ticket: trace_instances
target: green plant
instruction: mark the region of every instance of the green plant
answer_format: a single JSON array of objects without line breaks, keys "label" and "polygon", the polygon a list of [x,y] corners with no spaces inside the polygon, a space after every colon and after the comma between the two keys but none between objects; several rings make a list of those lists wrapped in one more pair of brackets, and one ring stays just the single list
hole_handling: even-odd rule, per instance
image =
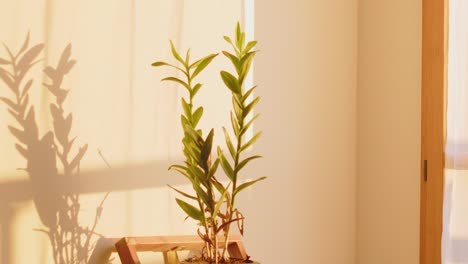
[{"label": "green plant", "polygon": [[[255,40],[245,44],[245,33],[241,31],[239,23],[237,24],[234,42],[228,37],[223,37],[232,46],[234,54],[223,50],[223,53],[232,63],[236,71],[235,75],[221,70],[220,75],[227,88],[231,91],[232,99],[231,123],[234,136],[232,140],[227,129],[223,127],[226,144],[230,154],[230,158],[225,155],[220,146],[217,146],[217,158],[213,150],[214,129],[210,130],[207,136],[203,136],[203,131],[197,127],[205,109],[201,106],[196,107],[193,100],[203,85],[195,81],[196,77],[209,65],[218,54],[211,54],[192,63],[190,61],[190,50],[188,50],[184,60],[179,54],[171,41],[171,49],[173,57],[178,61],[178,66],[160,61],[153,63],[152,66],[162,66],[173,67],[183,74],[184,80],[171,76],[161,80],[175,82],[184,87],[188,93],[188,100],[182,98],[183,113],[181,117],[181,123],[184,133],[182,141],[185,160],[183,165],[172,165],[170,169],[176,170],[191,182],[195,195],[189,194],[169,186],[184,197],[195,202],[195,206],[181,199],[176,199],[177,203],[188,216],[198,221],[200,226],[198,233],[205,243],[204,249],[200,259],[212,263],[229,263],[233,261],[228,256],[227,248],[231,224],[236,223],[242,235],[243,229],[244,216],[237,208],[235,203],[237,195],[244,189],[265,178],[261,177],[256,180],[240,184],[239,177],[240,171],[251,161],[262,156],[255,155],[242,159],[242,154],[260,138],[261,132],[256,133],[249,141],[244,139],[246,133],[258,115],[250,117],[255,106],[261,98],[253,96],[254,87],[245,90],[245,79],[250,69],[255,55],[257,51],[253,50],[257,43]],[[220,165],[229,180],[228,184],[224,184],[217,178],[217,170]],[[218,248],[219,242],[223,242],[222,253]],[[222,232],[223,236],[218,235]]]}]

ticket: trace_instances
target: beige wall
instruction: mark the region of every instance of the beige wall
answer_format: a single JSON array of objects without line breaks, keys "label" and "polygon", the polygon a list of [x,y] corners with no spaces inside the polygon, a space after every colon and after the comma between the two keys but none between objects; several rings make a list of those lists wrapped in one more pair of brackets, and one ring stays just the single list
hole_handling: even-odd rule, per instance
[{"label": "beige wall", "polygon": [[[265,262],[278,263],[291,258],[297,262],[306,258],[319,263],[392,263],[407,264],[418,263],[419,239],[419,180],[420,114],[420,82],[421,2],[414,0],[381,1],[359,0],[359,23],[357,27],[357,3],[352,1],[296,1],[286,4],[280,1],[256,2],[256,37],[260,42],[262,51],[256,63],[256,81],[261,88],[263,118],[258,125],[267,132],[259,146],[266,157],[263,162],[270,180],[257,189],[259,197],[250,202],[258,204],[252,212],[256,215],[250,219],[250,232],[247,236],[248,247],[256,255],[264,257]],[[269,226],[281,226],[285,227],[271,234]],[[360,44],[356,60],[356,42]],[[274,210],[282,207],[281,213]],[[355,163],[358,173],[355,177]]]},{"label": "beige wall", "polygon": [[421,39],[421,0],[359,0],[359,31],[358,148],[358,264],[414,264],[418,263],[419,239],[419,170],[420,148],[420,61]]},{"label": "beige wall", "polygon": [[263,113],[257,127],[264,130],[264,135],[258,145],[259,150],[265,157],[256,168],[269,176],[268,180],[255,187],[256,195],[249,200],[246,241],[248,249],[264,263],[301,263],[342,264],[355,263],[356,241],[356,148],[355,144],[356,132],[357,42],[357,0],[315,0],[311,1],[293,0],[256,1],[256,37],[261,51],[256,62],[255,81],[259,86],[258,92],[262,98],[258,111]]},{"label": "beige wall", "polygon": [[[262,115],[255,129],[265,130],[257,151],[266,157],[251,170],[253,177],[263,172],[269,179],[248,190],[239,205],[247,216],[245,241],[250,255],[264,263],[378,264],[416,264],[418,260],[419,200],[420,84],[420,0],[271,0],[256,2],[255,34],[261,51],[256,62],[255,82],[259,85],[258,93],[263,98],[258,110]],[[142,194],[122,194],[122,201],[144,199]],[[114,194],[108,204],[119,202],[118,194]],[[139,224],[137,232],[146,233],[148,229]],[[150,189],[146,195],[153,197]],[[155,233],[167,231],[157,229]],[[114,236],[120,236],[123,229]]]}]

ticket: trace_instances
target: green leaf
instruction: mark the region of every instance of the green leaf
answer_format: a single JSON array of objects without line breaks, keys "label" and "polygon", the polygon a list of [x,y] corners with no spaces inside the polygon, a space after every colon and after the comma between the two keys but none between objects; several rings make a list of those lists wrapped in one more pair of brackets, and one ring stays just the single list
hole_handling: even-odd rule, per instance
[{"label": "green leaf", "polygon": [[240,131],[239,125],[235,116],[233,112],[231,110],[230,114],[231,120],[231,124],[236,136],[238,136]]},{"label": "green leaf", "polygon": [[199,156],[200,158],[200,151],[196,148],[194,143],[193,142],[190,144],[185,145],[185,148],[188,152],[191,158],[198,164],[201,162]]},{"label": "green leaf", "polygon": [[174,170],[178,172],[189,179],[192,180],[192,178],[189,174],[188,172],[188,168],[180,165],[173,165],[169,167],[169,170]]},{"label": "green leaf", "polygon": [[226,144],[230,153],[232,158],[234,159],[236,155],[236,151],[228,133],[225,127],[223,127],[223,129],[225,137]]},{"label": "green leaf", "polygon": [[195,165],[191,165],[189,168],[191,175],[192,175],[198,179],[198,181],[206,187],[209,185],[205,177],[205,175],[203,171]]},{"label": "green leaf", "polygon": [[202,84],[198,83],[193,87],[192,92],[192,97],[194,97],[198,92],[202,86]]},{"label": "green leaf", "polygon": [[230,184],[229,184],[222,194],[220,198],[216,204],[214,209],[213,212],[213,219],[216,219],[218,213],[221,206],[226,198]]},{"label": "green leaf", "polygon": [[251,64],[252,60],[255,56],[257,52],[258,51],[252,51],[250,52],[249,52],[242,56],[242,58],[240,60],[240,65],[246,67],[247,64]]},{"label": "green leaf", "polygon": [[165,62],[159,61],[155,62],[150,65],[154,67],[166,66],[174,68],[178,70],[183,73],[183,74],[187,76],[186,70],[185,72],[182,68],[181,68]]},{"label": "green leaf", "polygon": [[211,211],[213,210],[212,201],[211,197],[201,188],[201,186],[195,183],[193,184],[193,188],[196,192],[199,198],[202,200],[204,204],[206,204]]},{"label": "green leaf", "polygon": [[195,128],[198,124],[203,114],[203,107],[199,107],[193,114],[192,124]]},{"label": "green leaf", "polygon": [[257,45],[257,41],[249,41],[244,50],[244,52],[248,52]]},{"label": "green leaf", "polygon": [[204,141],[203,140],[199,134],[193,129],[193,127],[187,124],[188,125],[184,125],[183,130],[184,128],[184,132],[188,134],[194,143],[195,143],[200,149],[201,145],[200,143]]},{"label": "green leaf", "polygon": [[260,101],[260,97],[256,97],[250,104],[245,107],[242,113],[242,117],[244,117],[244,118],[252,111],[256,104]]},{"label": "green leaf", "polygon": [[239,101],[236,97],[237,96],[232,96],[232,102],[234,110],[234,111],[236,115],[237,120],[239,120],[243,119],[243,111],[242,109],[243,107]]},{"label": "green leaf", "polygon": [[168,63],[160,61],[158,61],[153,63],[150,65],[154,67],[165,66],[174,66],[172,65],[171,65]]},{"label": "green leaf", "polygon": [[233,192],[233,196],[237,195],[239,192],[247,188],[248,187],[249,187],[258,182],[266,179],[266,177],[262,177],[260,178],[259,178],[253,181],[245,182],[247,183],[242,184],[236,188]]},{"label": "green leaf", "polygon": [[224,38],[224,40],[230,44],[234,44],[233,43],[230,37],[226,36],[222,37]]},{"label": "green leaf", "polygon": [[242,97],[242,95],[240,94],[233,94],[232,99],[233,104],[237,105],[238,108],[242,109],[243,107],[243,105],[241,101]]},{"label": "green leaf", "polygon": [[242,52],[243,40],[243,36],[244,34],[241,29],[240,24],[241,23],[237,23],[236,30],[236,45],[240,52],[241,50]]},{"label": "green leaf", "polygon": [[185,115],[189,121],[192,119],[191,106],[186,102],[184,98],[181,99],[183,108]]},{"label": "green leaf", "polygon": [[257,87],[258,86],[254,86],[248,90],[242,97],[242,98],[241,102],[244,103],[249,97]]},{"label": "green leaf", "polygon": [[223,53],[232,63],[236,70],[239,75],[240,71],[240,67],[239,69],[240,60],[234,55],[228,52],[224,51],[223,52]]},{"label": "green leaf", "polygon": [[167,77],[161,80],[164,81],[172,81],[178,83],[182,85],[190,92],[190,88],[188,84],[181,80],[175,77]]},{"label": "green leaf", "polygon": [[[191,159],[191,155],[185,147],[183,147],[183,152],[184,156],[188,162],[189,159],[190,161]],[[187,137],[184,137],[182,141],[183,142],[187,140]]]},{"label": "green leaf", "polygon": [[260,115],[261,114],[256,114],[255,116],[248,121],[248,123],[244,125],[244,126],[240,132],[240,134],[241,136],[245,134],[249,128],[253,123]]},{"label": "green leaf", "polygon": [[180,165],[174,164],[176,165],[172,165],[167,169],[170,170],[174,169],[176,168],[181,169],[185,171],[188,171],[188,167],[182,166],[184,165]]},{"label": "green leaf", "polygon": [[237,167],[236,170],[238,172],[243,168],[251,161],[255,159],[262,158],[262,156],[256,155],[254,156],[252,156],[245,159],[240,162]]},{"label": "green leaf", "polygon": [[259,132],[253,136],[253,138],[249,140],[246,144],[243,145],[239,151],[240,152],[241,152],[245,150],[255,143],[261,135],[262,133],[261,131]]},{"label": "green leaf", "polygon": [[201,59],[190,66],[191,68],[192,66],[196,67],[196,68],[191,77],[192,77],[192,79],[196,77],[201,71],[207,67],[218,54],[211,54]]},{"label": "green leaf", "polygon": [[201,164],[203,169],[204,168],[206,172],[207,171],[209,170],[208,165],[208,160],[210,156],[211,152],[213,139],[214,133],[214,129],[211,129],[209,133],[204,142],[203,146],[201,150],[201,156],[200,154],[201,160]]},{"label": "green leaf", "polygon": [[176,198],[176,201],[177,203],[186,214],[190,217],[201,222],[202,221],[203,221],[204,216],[202,212],[198,209],[191,205],[181,200]]},{"label": "green leaf", "polygon": [[190,55],[190,51],[192,50],[188,49],[186,54],[186,58],[185,61],[187,65],[189,65]]},{"label": "green leaf", "polygon": [[[244,220],[244,217],[237,217],[239,218],[234,218],[226,222],[223,222],[222,225],[221,225],[217,228],[216,233],[219,233],[220,231],[225,229],[225,227],[235,222],[239,222]],[[242,233],[241,231],[241,235],[243,235]]]},{"label": "green leaf", "polygon": [[181,123],[182,127],[184,130],[185,132],[185,127],[188,126],[190,126],[190,124],[187,118],[183,115],[181,115]]},{"label": "green leaf", "polygon": [[186,66],[186,63],[184,61],[181,57],[176,50],[174,45],[172,41],[173,40],[170,40],[171,50],[174,57],[175,58],[181,63],[185,66]]},{"label": "green leaf", "polygon": [[200,150],[198,146],[192,141],[188,143],[187,142],[184,146],[185,151],[186,150],[189,155],[189,157],[193,160],[193,164],[197,164],[196,165],[200,164]]},{"label": "green leaf", "polygon": [[[217,170],[220,162],[219,158],[217,158],[211,166],[211,167],[207,176],[208,179],[212,179],[212,177],[213,177]],[[214,179],[212,180],[216,181],[216,179]]]},{"label": "green leaf", "polygon": [[220,73],[223,81],[228,88],[234,93],[239,93],[240,91],[240,89],[238,81],[233,75],[225,71],[221,71]]},{"label": "green leaf", "polygon": [[220,148],[218,146],[218,156],[220,160],[221,167],[222,167],[227,177],[233,182],[235,182],[235,177],[233,168],[231,166],[227,160],[224,154]]},{"label": "green leaf", "polygon": [[256,51],[252,52],[247,53],[245,56],[244,55],[240,62],[240,69],[239,82],[242,83],[249,71],[252,64],[253,59],[256,53]]},{"label": "green leaf", "polygon": [[221,183],[215,179],[213,179],[212,182],[215,187],[218,191],[219,193],[223,193],[226,189],[222,184],[223,183]]},{"label": "green leaf", "polygon": [[183,196],[193,200],[198,200],[197,197],[190,195],[171,186],[172,185],[167,185],[167,186]]},{"label": "green leaf", "polygon": [[226,36],[224,36],[224,40],[230,44],[237,55],[239,55],[239,51],[235,45],[234,44],[230,37]]},{"label": "green leaf", "polygon": [[245,43],[245,33],[243,32],[241,32],[240,37],[237,43],[238,48],[241,52],[242,51]]},{"label": "green leaf", "polygon": [[241,38],[241,29],[239,21],[236,26],[236,43],[238,44]]}]

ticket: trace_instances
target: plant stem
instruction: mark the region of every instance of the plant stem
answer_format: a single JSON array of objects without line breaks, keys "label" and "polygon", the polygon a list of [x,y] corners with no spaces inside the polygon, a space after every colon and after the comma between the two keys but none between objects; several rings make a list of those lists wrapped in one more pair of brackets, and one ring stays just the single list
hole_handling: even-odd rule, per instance
[{"label": "plant stem", "polygon": [[[203,222],[205,230],[206,238],[214,243],[215,255],[213,257],[213,248],[209,242],[205,241],[205,246],[207,249],[208,254],[207,258],[212,260],[213,258],[217,259],[216,250],[216,233],[215,231],[217,227],[214,222],[211,225],[212,229],[211,233],[214,234],[214,240],[210,235],[210,231],[205,214],[205,208],[202,202],[198,198],[197,201],[200,209],[203,214]],[[192,78],[189,67],[185,66],[186,73],[189,90],[189,107],[191,117],[194,113],[193,108],[193,104],[194,94],[192,93],[193,89],[192,84]],[[211,183],[207,189],[208,192],[214,201],[214,193],[212,192]],[[208,169],[204,174],[208,175],[209,171]],[[194,130],[196,131],[196,127],[192,125]],[[187,116],[188,121],[192,119]],[[210,164],[207,165],[210,167]]]}]

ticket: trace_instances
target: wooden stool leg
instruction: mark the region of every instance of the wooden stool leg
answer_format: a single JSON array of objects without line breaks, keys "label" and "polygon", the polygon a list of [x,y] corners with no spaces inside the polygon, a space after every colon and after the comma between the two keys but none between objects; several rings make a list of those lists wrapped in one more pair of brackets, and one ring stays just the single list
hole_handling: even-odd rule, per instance
[{"label": "wooden stool leg", "polygon": [[116,248],[122,263],[123,264],[141,264],[138,257],[135,242],[133,239],[122,238],[124,239],[119,240],[115,245]]},{"label": "wooden stool leg", "polygon": [[228,244],[228,249],[229,255],[233,258],[241,259],[245,260],[247,257],[246,251],[242,243],[238,241],[237,242],[233,242]]},{"label": "wooden stool leg", "polygon": [[179,264],[179,261],[178,256],[176,251],[165,251],[167,252],[163,252],[164,259],[164,263],[167,264]]}]

